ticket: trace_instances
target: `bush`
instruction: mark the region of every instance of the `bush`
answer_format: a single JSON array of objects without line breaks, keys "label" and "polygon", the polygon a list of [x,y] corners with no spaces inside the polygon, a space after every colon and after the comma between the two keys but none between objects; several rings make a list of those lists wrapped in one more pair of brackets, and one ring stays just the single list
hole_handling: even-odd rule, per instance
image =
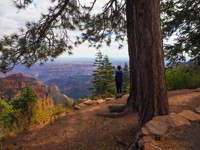
[{"label": "bush", "polygon": [[168,91],[172,90],[181,89],[194,89],[200,87],[200,74],[199,76],[200,71],[199,70],[195,70],[191,69],[190,68],[182,65],[178,66],[178,70],[172,69],[167,70],[166,73],[166,83],[167,89]]},{"label": "bush", "polygon": [[102,99],[102,96],[101,95],[97,95],[92,98],[94,100]]},{"label": "bush", "polygon": [[30,86],[27,86],[24,90],[24,92],[20,98],[15,99],[10,102],[10,103],[13,107],[13,109],[20,112],[20,114],[27,117],[28,124],[29,126],[32,121],[32,119],[34,114],[33,114],[34,112],[33,111],[35,106],[37,106],[38,102],[37,97],[38,99],[38,97],[33,90],[34,89]]},{"label": "bush", "polygon": [[73,103],[69,102],[66,102],[65,107],[69,108],[70,109],[74,108],[73,107]]},{"label": "bush", "polygon": [[29,125],[32,123],[37,123],[42,122],[44,123],[49,120],[50,120],[51,122],[55,115],[68,110],[72,108],[72,103],[67,103],[67,107],[63,107],[63,104],[58,103],[58,105],[56,106],[48,106],[48,98],[42,105],[44,106],[40,109],[39,102],[37,99],[37,95],[33,92],[33,89],[29,86],[25,88],[24,92],[21,97],[13,100],[9,102],[8,103],[0,99],[0,106],[3,106],[2,112],[0,114],[0,138],[5,138],[15,134],[18,133],[23,130],[27,130]]}]

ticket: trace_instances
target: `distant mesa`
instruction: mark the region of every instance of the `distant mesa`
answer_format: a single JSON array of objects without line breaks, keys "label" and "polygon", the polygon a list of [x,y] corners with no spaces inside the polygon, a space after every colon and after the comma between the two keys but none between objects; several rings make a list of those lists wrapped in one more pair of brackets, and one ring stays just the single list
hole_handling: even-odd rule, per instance
[{"label": "distant mesa", "polygon": [[33,88],[34,92],[38,95],[38,99],[42,107],[44,105],[43,102],[48,102],[47,105],[53,105],[57,104],[57,102],[65,104],[67,102],[73,102],[73,99],[69,98],[70,97],[65,96],[59,92],[59,89],[56,84],[52,83],[50,86],[42,84],[42,81],[29,77],[25,76],[24,77],[22,73],[15,73],[17,74],[12,74],[4,78],[0,78],[0,97],[2,100],[9,101],[16,98],[16,97],[21,95],[24,88],[29,85]]},{"label": "distant mesa", "polygon": [[5,77],[7,78],[23,78],[24,77],[22,73],[15,73],[17,74],[12,74]]}]

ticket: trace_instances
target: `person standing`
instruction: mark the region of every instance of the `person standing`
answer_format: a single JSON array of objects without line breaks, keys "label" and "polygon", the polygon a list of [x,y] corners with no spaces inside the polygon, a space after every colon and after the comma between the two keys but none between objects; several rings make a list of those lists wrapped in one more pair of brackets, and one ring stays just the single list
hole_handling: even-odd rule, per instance
[{"label": "person standing", "polygon": [[115,74],[115,79],[117,91],[117,97],[115,98],[122,98],[122,85],[123,79],[122,81],[123,75],[123,71],[120,69],[122,69],[120,65],[118,65],[117,68],[118,69]]}]

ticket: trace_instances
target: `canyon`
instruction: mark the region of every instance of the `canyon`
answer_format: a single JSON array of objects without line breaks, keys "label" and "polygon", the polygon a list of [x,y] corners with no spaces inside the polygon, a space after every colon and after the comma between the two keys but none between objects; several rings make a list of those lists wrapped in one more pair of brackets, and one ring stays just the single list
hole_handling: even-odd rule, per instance
[{"label": "canyon", "polygon": [[59,89],[56,84],[50,84],[50,86],[43,84],[40,80],[25,76],[21,73],[15,73],[17,74],[12,74],[7,76],[4,78],[0,78],[0,98],[3,100],[8,102],[21,96],[25,87],[29,85],[33,88],[34,92],[38,95],[38,99],[40,103],[40,106],[43,107],[44,105],[44,103],[51,106],[57,104],[58,102],[61,103],[65,104],[67,102],[73,102],[73,99],[70,98],[60,93]]},{"label": "canyon", "polygon": [[[32,66],[32,67],[28,69],[26,68],[22,65],[18,65],[11,71],[6,74],[0,73],[0,78],[4,78],[9,75],[18,73],[22,73],[23,75],[28,77],[37,79],[41,81],[41,82],[50,86],[52,82],[53,83],[56,84],[60,90],[60,93],[64,94],[74,99],[78,99],[84,97],[89,97],[93,94],[89,91],[86,89],[92,87],[92,85],[91,81],[93,80],[92,76],[93,72],[96,68],[93,66],[94,58],[61,58],[59,59],[58,59],[53,62],[48,62],[41,66],[37,63]],[[125,62],[128,62],[128,59],[117,59],[111,58],[109,59],[113,66],[121,65],[123,69]]]}]

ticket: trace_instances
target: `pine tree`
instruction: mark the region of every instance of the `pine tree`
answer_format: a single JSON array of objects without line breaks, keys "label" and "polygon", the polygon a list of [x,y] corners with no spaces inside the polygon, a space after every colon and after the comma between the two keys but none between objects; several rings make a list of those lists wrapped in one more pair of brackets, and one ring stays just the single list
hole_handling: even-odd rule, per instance
[{"label": "pine tree", "polygon": [[13,109],[16,110],[20,110],[20,111],[25,117],[26,115],[28,120],[28,124],[29,126],[32,120],[33,115],[33,111],[34,105],[35,107],[38,102],[37,97],[38,99],[38,97],[33,90],[34,89],[30,86],[27,86],[24,90],[24,91],[21,97],[13,100],[12,102],[11,100],[11,105],[13,105]]},{"label": "pine tree", "polygon": [[93,98],[95,99],[102,98],[106,98],[110,96],[113,96],[115,92],[114,83],[114,66],[111,65],[113,64],[109,62],[109,59],[107,55],[104,56],[104,58],[102,54],[100,51],[96,54],[96,58],[93,66],[95,66],[97,67],[96,70],[93,71],[94,80],[92,81],[93,85],[93,87],[92,88],[88,88],[88,90],[92,90]]},{"label": "pine tree", "polygon": [[103,84],[102,78],[103,70],[102,63],[103,65],[103,56],[101,52],[100,51],[95,55],[96,57],[93,67],[94,65],[96,68],[96,70],[93,70],[93,74],[94,80],[92,81],[93,85],[93,87],[92,88],[88,88],[88,90],[91,90],[93,95],[93,97],[102,95],[104,92],[102,88]]},{"label": "pine tree", "polygon": [[166,40],[170,37],[176,35],[175,42],[174,44],[165,44],[164,46],[164,50],[166,59],[170,61],[172,63],[178,61],[185,61],[187,55],[193,60],[197,61],[199,65],[200,63],[200,57],[199,53],[200,49],[200,22],[199,24],[200,16],[200,10],[199,12],[200,5],[200,1],[194,0],[164,0],[166,1],[162,1],[161,6],[162,16],[162,28],[163,36]]},{"label": "pine tree", "polygon": [[123,71],[123,82],[122,86],[123,94],[129,94],[130,90],[130,74],[129,70],[128,65],[129,64],[125,63]]},{"label": "pine tree", "polygon": [[102,77],[103,81],[103,85],[102,89],[104,90],[104,96],[105,94],[104,98],[106,98],[110,96],[112,97],[115,93],[115,87],[114,89],[115,83],[114,76],[115,70],[114,72],[115,67],[111,65],[113,64],[109,62],[109,58],[106,54],[104,57],[104,61],[103,59],[102,63],[103,76]]}]

